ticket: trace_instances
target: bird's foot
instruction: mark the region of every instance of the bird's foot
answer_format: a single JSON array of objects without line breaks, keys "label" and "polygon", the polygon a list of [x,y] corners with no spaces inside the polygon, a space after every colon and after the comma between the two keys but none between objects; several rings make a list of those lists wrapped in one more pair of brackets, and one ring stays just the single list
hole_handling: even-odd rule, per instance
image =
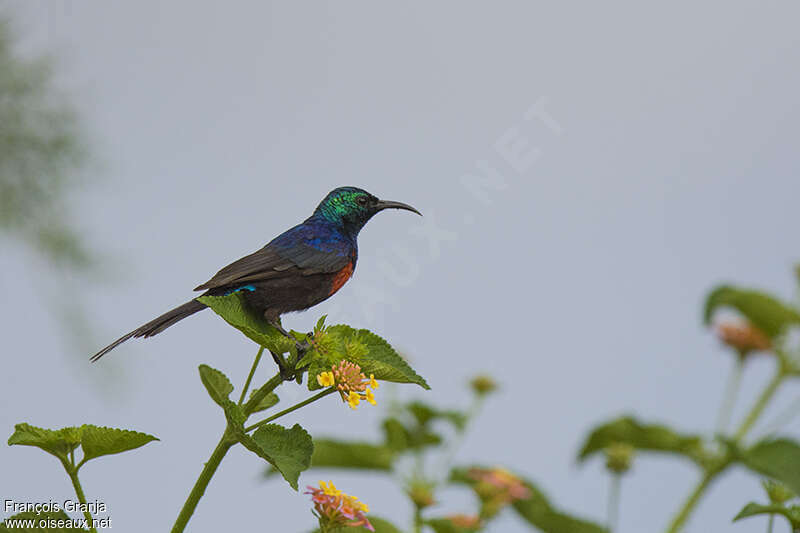
[{"label": "bird's foot", "polygon": [[291,367],[284,358],[282,354],[277,353],[270,350],[272,356],[279,369],[279,373],[284,381],[290,381],[295,379],[296,369]]}]

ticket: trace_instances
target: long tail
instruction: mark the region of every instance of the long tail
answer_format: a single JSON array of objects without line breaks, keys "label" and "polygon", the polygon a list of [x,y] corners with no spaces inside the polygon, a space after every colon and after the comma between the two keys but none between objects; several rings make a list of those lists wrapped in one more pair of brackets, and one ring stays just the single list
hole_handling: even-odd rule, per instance
[{"label": "long tail", "polygon": [[101,357],[124,342],[132,338],[149,337],[156,335],[179,321],[205,308],[205,305],[195,300],[192,300],[184,304],[169,311],[129,333],[120,338],[101,350],[91,358],[92,362],[98,361]]}]

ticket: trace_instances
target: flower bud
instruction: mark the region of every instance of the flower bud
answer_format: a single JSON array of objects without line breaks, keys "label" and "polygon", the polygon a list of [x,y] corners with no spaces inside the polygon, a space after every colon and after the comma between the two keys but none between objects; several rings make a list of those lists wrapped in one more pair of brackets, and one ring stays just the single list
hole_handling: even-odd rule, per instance
[{"label": "flower bud", "polygon": [[415,481],[407,488],[407,494],[417,509],[423,509],[435,504],[433,489],[432,485],[423,481]]},{"label": "flower bud", "polygon": [[623,443],[613,443],[605,449],[606,461],[606,468],[610,471],[616,474],[623,474],[629,470],[636,451],[631,445]]},{"label": "flower bud", "polygon": [[771,503],[781,505],[790,500],[794,499],[796,496],[789,488],[781,483],[771,480],[764,480],[762,484],[769,497]]},{"label": "flower bud", "polygon": [[772,346],[771,341],[767,335],[755,326],[748,322],[742,321],[730,321],[720,323],[716,327],[718,337],[723,343],[737,351],[742,359],[752,352],[757,351],[769,351]]},{"label": "flower bud", "polygon": [[479,396],[485,396],[495,391],[498,387],[497,383],[488,375],[477,375],[470,381],[470,385],[474,393]]}]

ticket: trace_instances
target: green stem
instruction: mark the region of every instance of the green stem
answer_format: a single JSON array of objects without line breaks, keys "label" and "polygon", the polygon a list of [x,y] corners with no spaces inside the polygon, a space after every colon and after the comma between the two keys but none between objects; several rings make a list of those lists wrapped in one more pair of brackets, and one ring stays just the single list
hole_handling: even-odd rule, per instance
[{"label": "green stem", "polygon": [[87,526],[91,532],[96,533],[96,528],[93,527],[93,519],[91,513],[88,511],[86,498],[78,477],[78,470],[74,464],[74,454],[70,454],[71,463],[65,460],[61,461],[71,481],[79,501],[86,510],[82,511],[87,522]]},{"label": "green stem", "polygon": [[[724,471],[731,462],[731,458],[725,458],[724,460],[706,468],[705,472],[702,478],[673,519],[666,533],[678,533],[686,522],[705,492],[718,475]],[[789,373],[788,366],[781,360],[779,369],[759,396],[734,435],[733,444],[739,444],[756,422]]]},{"label": "green stem", "polygon": [[415,506],[414,517],[414,533],[422,533],[422,524],[423,524],[422,520],[421,511],[420,507]]},{"label": "green stem", "polygon": [[609,533],[612,533],[617,529],[620,506],[621,480],[622,475],[615,473],[611,475],[611,481],[608,500],[608,518],[607,516]]},{"label": "green stem", "polygon": [[770,514],[768,523],[767,532],[768,533],[773,533],[774,519],[774,514]]},{"label": "green stem", "polygon": [[245,415],[248,416],[254,412],[260,402],[265,397],[281,384],[284,381],[280,373],[278,373],[253,393],[249,400],[243,405],[243,410]]},{"label": "green stem", "polygon": [[720,408],[717,423],[717,429],[716,431],[718,435],[724,435],[729,424],[732,412],[740,386],[743,367],[744,365],[744,358],[740,356],[735,361],[735,365],[732,369],[726,385],[723,397],[723,402]]},{"label": "green stem", "polygon": [[261,346],[256,356],[247,378],[242,390],[238,405],[242,405],[246,396],[248,390],[257,367],[261,359],[263,352],[265,348]]},{"label": "green stem", "polygon": [[179,533],[183,532],[205,491],[211,479],[227,452],[237,441],[231,435],[227,428],[208,461],[205,464],[203,469],[179,514],[172,529],[172,533]]},{"label": "green stem", "polygon": [[679,511],[673,519],[667,531],[669,533],[678,533],[688,519],[694,509],[699,502],[705,491],[716,477],[722,470],[715,469],[706,472],[701,480],[689,496]]},{"label": "green stem", "polygon": [[756,422],[787,376],[787,370],[782,364],[778,371],[758,398],[743,422],[737,431],[734,436],[734,441],[737,442],[741,441]]},{"label": "green stem", "polygon": [[[233,431],[229,425],[206,463],[181,510],[172,529],[172,533],[179,533],[183,532],[205,491],[211,479],[230,448],[238,442]],[[249,400],[243,405],[242,409],[246,417],[254,411],[263,398],[284,382],[281,376],[277,374],[255,391]],[[242,403],[246,388],[248,388],[258,362],[263,352],[262,347],[257,355],[247,380],[240,403]]]},{"label": "green stem", "polygon": [[331,387],[326,389],[315,395],[309,398],[271,416],[252,425],[245,428],[245,432],[248,432],[261,426],[269,423],[276,419],[281,417],[303,407],[337,391],[337,389]]}]

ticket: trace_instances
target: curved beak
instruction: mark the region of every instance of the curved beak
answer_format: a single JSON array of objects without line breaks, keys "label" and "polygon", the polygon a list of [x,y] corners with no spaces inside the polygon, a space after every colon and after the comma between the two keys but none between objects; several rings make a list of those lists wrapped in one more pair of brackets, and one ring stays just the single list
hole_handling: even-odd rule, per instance
[{"label": "curved beak", "polygon": [[377,211],[380,211],[386,209],[401,209],[410,211],[422,216],[422,215],[418,210],[411,206],[402,202],[390,201],[379,200],[376,205]]}]

